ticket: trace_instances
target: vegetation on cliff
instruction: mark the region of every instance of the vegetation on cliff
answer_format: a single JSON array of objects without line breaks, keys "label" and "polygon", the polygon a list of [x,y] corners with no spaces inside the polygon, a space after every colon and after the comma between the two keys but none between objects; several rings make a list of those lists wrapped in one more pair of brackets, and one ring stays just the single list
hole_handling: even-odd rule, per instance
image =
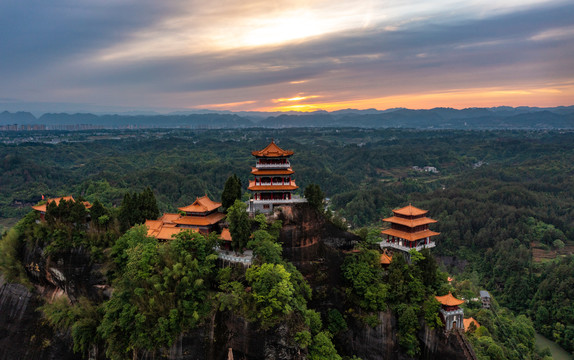
[{"label": "vegetation on cliff", "polygon": [[[320,184],[333,211],[341,218],[340,227],[351,226],[370,243],[374,243],[381,218],[390,215],[390,210],[410,202],[429,210],[438,223],[433,229],[442,233],[432,254],[442,257],[448,267],[433,271],[421,268],[428,257],[412,264],[392,264],[387,273],[375,267],[375,258],[367,243],[361,253],[349,256],[344,266],[349,307],[362,308],[366,322],[374,319],[367,314],[388,307],[398,314],[404,349],[416,353],[416,342],[405,335],[420,327],[413,319],[425,318],[431,324],[434,305],[431,294],[442,291],[445,269],[460,283],[469,280],[476,288],[457,289],[467,300],[477,295],[476,290],[487,288],[499,301],[501,306],[516,311],[517,316],[500,310],[497,315],[530,328],[519,314],[529,317],[536,330],[574,352],[574,323],[572,286],[574,233],[574,175],[571,165],[574,161],[574,134],[567,132],[535,132],[501,131],[492,132],[316,129],[267,130],[157,133],[158,139],[151,140],[144,135],[132,139],[53,144],[0,145],[0,179],[3,187],[0,196],[0,215],[4,220],[23,216],[44,194],[48,197],[72,193],[93,203],[88,218],[78,204],[50,210],[46,224],[36,224],[34,214],[27,215],[0,241],[0,269],[6,277],[23,281],[34,272],[34,264],[20,262],[26,248],[39,247],[54,255],[73,247],[87,249],[95,263],[114,263],[116,267],[104,268],[117,287],[129,258],[127,242],[118,241],[124,230],[142,220],[128,218],[138,212],[123,199],[125,193],[142,192],[149,186],[160,211],[173,210],[205,193],[217,199],[226,181],[234,172],[242,183],[246,183],[252,159],[249,151],[265,143],[265,136],[273,136],[296,151],[298,185]],[[255,249],[257,269],[273,267],[286,286],[299,284],[294,267],[284,261],[270,223],[268,229],[259,222],[240,227],[248,236],[238,236],[234,247]],[[207,292],[211,299],[214,295],[226,309],[234,308],[244,296],[251,301],[251,310],[269,306],[261,296],[259,304],[252,295],[257,278],[236,271],[211,274]],[[326,339],[319,333],[344,329],[349,313],[331,309],[321,316],[326,325],[313,332],[308,325],[301,325],[292,337],[310,349],[313,339]],[[504,329],[485,318],[484,330],[476,330],[475,339],[490,337],[508,358],[520,343],[531,353],[530,340],[503,342]],[[478,354],[493,357],[499,352],[485,339],[474,343]],[[296,310],[287,315],[270,311],[270,318],[301,317],[300,325],[310,323],[308,312]],[[283,297],[281,301],[296,309],[302,302]],[[530,339],[530,330],[516,330],[515,335]],[[151,256],[158,266],[167,260],[158,255]],[[103,307],[93,303],[99,314],[104,314]],[[422,170],[424,166],[436,167],[436,172]],[[261,325],[262,319],[248,317]],[[424,278],[437,273],[436,279]],[[402,273],[413,274],[404,279]]]}]

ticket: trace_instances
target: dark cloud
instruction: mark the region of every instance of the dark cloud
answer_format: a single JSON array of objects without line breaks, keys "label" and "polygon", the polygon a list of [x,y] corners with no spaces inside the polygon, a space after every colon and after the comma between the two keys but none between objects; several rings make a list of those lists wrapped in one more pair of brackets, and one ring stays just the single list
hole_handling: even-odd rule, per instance
[{"label": "dark cloud", "polygon": [[[353,92],[372,92],[374,97],[406,92],[469,87],[492,86],[529,81],[544,83],[574,77],[574,38],[570,37],[532,39],[538,34],[557,28],[573,26],[574,4],[562,3],[533,7],[517,12],[486,18],[460,21],[456,18],[430,19],[408,23],[391,32],[382,28],[371,28],[325,35],[295,44],[251,49],[240,49],[189,55],[167,56],[158,53],[156,58],[125,58],[107,61],[87,61],[90,55],[128,40],[132,35],[177,13],[178,6],[167,7],[156,1],[133,1],[104,6],[92,1],[35,1],[25,3],[10,1],[0,2],[0,30],[7,41],[0,41],[0,63],[0,76],[14,82],[23,77],[40,88],[52,86],[85,89],[88,94],[106,92],[97,96],[101,101],[111,101],[127,89],[142,92],[142,98],[161,97],[176,93],[196,93],[195,101],[218,102],[217,98],[206,99],[220,93],[222,98],[244,100],[246,96],[261,98],[274,96],[286,91],[298,91],[318,93],[341,92],[353,97]],[[298,80],[312,80],[295,87],[288,83]],[[248,89],[235,96],[229,96],[238,89]],[[1,96],[11,96],[5,92]]]}]

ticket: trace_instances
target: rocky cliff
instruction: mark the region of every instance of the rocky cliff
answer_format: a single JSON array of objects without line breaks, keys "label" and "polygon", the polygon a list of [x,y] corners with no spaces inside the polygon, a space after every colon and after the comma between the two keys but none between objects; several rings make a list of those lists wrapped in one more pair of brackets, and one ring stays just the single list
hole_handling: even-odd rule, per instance
[{"label": "rocky cliff", "polygon": [[[45,302],[60,296],[67,296],[72,302],[83,296],[100,302],[108,297],[110,290],[98,266],[93,264],[87,251],[80,248],[47,256],[42,248],[37,247],[24,252],[23,261],[29,277],[34,284],[33,290],[18,284],[9,284],[0,279],[0,360],[25,359],[29,360],[68,359],[83,359],[81,355],[73,353],[70,335],[66,333],[58,333],[43,323],[42,316],[36,309]],[[353,248],[359,238],[334,226],[320,214],[305,204],[292,207],[286,207],[272,215],[283,222],[279,240],[283,243],[284,257],[299,269],[313,289],[313,299],[308,303],[308,307],[322,313],[324,318],[328,309],[339,309],[342,313],[345,296],[341,289],[343,280],[340,269],[345,257],[345,252]],[[230,347],[235,359],[286,359],[302,360],[306,358],[306,351],[298,348],[289,337],[289,324],[282,324],[266,331],[236,314],[228,312],[214,312],[210,320],[205,324],[182,335],[171,348],[163,351],[163,358],[157,354],[139,353],[139,359],[155,359],[164,358],[176,360],[227,360]],[[378,326],[371,327],[351,317],[347,320],[349,328],[335,337],[334,342],[341,355],[356,355],[364,360],[379,359],[409,359],[401,351],[397,339],[397,320],[391,312],[378,313]],[[442,331],[430,329],[424,326],[418,335],[422,348],[422,359],[462,359],[462,352],[457,349],[457,343],[444,335]],[[92,359],[104,359],[101,349],[90,354]]]}]

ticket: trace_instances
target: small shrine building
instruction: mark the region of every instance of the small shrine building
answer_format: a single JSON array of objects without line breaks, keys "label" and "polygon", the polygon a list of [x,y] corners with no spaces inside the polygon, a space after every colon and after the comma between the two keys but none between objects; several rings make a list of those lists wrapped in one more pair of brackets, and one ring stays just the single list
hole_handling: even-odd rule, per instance
[{"label": "small shrine building", "polygon": [[157,220],[146,220],[145,224],[148,229],[148,236],[156,237],[159,240],[170,240],[181,231],[190,230],[204,234],[208,234],[213,231],[219,231],[221,221],[225,218],[225,214],[219,211],[222,204],[211,200],[206,195],[196,199],[193,204],[183,207],[178,208],[184,215],[177,213],[165,213],[162,217]]},{"label": "small shrine building", "polygon": [[490,309],[491,305],[491,297],[488,291],[484,290],[481,290],[480,293],[482,308],[486,309]]},{"label": "small shrine building", "polygon": [[481,325],[472,317],[468,318],[464,318],[463,320],[465,333],[466,332],[468,332],[470,330],[471,324],[474,324],[474,326],[477,330]]},{"label": "small shrine building", "polygon": [[392,253],[387,252],[386,248],[381,255],[380,258],[380,264],[384,267],[386,268],[387,267],[391,264],[393,256]]},{"label": "small shrine building", "polygon": [[382,220],[391,224],[391,228],[382,231],[381,233],[386,236],[380,244],[381,248],[386,248],[388,247],[407,252],[414,248],[419,251],[424,248],[431,248],[436,246],[435,242],[430,238],[440,234],[429,229],[429,224],[438,222],[425,216],[429,211],[416,208],[411,205],[407,206],[393,211],[393,216]]},{"label": "small shrine building", "polygon": [[440,314],[443,321],[445,325],[445,330],[448,331],[455,329],[464,329],[464,314],[463,310],[458,306],[465,302],[464,300],[460,300],[454,297],[450,291],[447,295],[441,296],[435,296],[436,300],[441,304]]},{"label": "small shrine building", "polygon": [[255,167],[252,167],[251,173],[254,177],[254,180],[250,180],[248,190],[252,192],[252,197],[249,203],[249,212],[253,214],[257,211],[264,213],[268,213],[272,211],[274,206],[289,204],[303,201],[294,197],[293,193],[298,187],[293,178],[294,171],[292,169],[289,159],[295,152],[281,149],[273,140],[268,146],[261,150],[251,152],[256,159]]},{"label": "small shrine building", "polygon": [[[45,203],[40,205],[32,206],[32,209],[39,212],[41,220],[44,220],[47,209],[47,205],[52,202],[53,202],[58,206],[62,200],[64,201],[71,202],[75,202],[75,199],[71,196],[64,196],[66,197],[61,197],[48,199]],[[92,207],[92,206],[89,202],[85,201],[81,203],[83,203],[86,209],[88,209]]]}]

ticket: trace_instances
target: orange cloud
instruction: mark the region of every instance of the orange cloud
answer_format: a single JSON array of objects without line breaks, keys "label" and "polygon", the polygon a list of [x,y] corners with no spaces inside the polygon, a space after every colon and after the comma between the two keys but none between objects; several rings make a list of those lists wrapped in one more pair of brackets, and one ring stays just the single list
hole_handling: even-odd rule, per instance
[{"label": "orange cloud", "polygon": [[282,98],[271,100],[276,103],[285,102],[289,102],[306,100],[309,99],[317,98],[321,97],[316,95],[313,95],[309,96],[297,96],[290,98]]},{"label": "orange cloud", "polygon": [[266,111],[297,111],[306,112],[320,110],[334,111],[347,108],[364,109],[372,108],[383,109],[402,107],[414,109],[425,109],[437,107],[449,107],[461,109],[471,107],[520,106],[531,106],[548,107],[566,105],[571,105],[574,98],[574,81],[573,83],[557,84],[553,86],[546,86],[520,89],[488,88],[462,89],[455,89],[443,92],[407,94],[342,101],[319,102],[293,105],[284,104],[280,106],[267,107],[257,110]]}]

